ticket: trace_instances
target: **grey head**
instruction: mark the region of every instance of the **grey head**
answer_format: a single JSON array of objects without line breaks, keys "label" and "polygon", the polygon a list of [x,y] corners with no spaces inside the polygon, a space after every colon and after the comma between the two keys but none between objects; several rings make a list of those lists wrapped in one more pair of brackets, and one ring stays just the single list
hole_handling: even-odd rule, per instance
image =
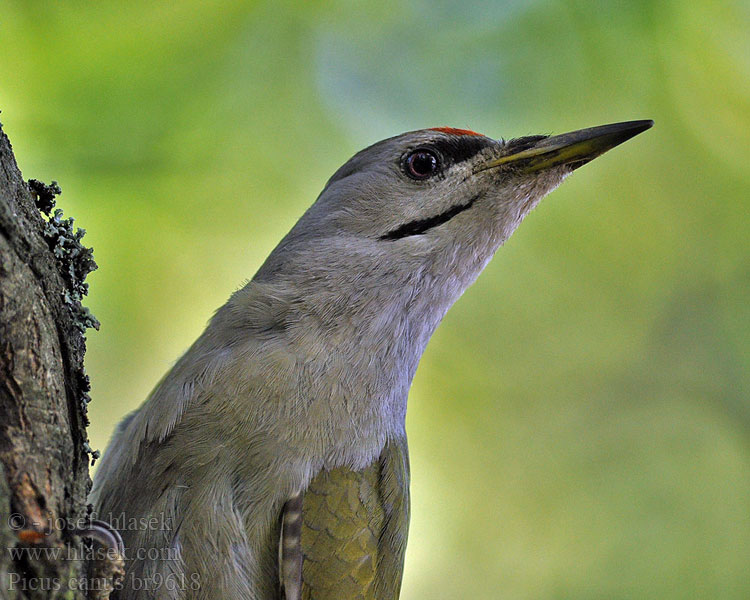
[{"label": "grey head", "polygon": [[368,305],[377,312],[390,315],[399,310],[418,311],[428,337],[447,309],[472,282],[500,246],[544,195],[553,190],[570,172],[618,144],[651,127],[653,121],[634,121],[586,129],[558,136],[532,136],[503,141],[452,127],[412,131],[377,143],[356,154],[331,177],[320,196],[269,257],[255,277],[256,282],[293,281],[300,294],[323,295],[329,300],[321,305],[332,307],[321,316],[332,326],[342,322],[363,321],[353,315]]}]

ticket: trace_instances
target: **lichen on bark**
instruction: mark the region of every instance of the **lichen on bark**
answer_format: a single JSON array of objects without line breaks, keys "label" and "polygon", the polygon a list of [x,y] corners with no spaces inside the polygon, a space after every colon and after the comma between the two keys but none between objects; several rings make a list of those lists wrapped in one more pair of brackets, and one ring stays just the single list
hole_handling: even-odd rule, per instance
[{"label": "lichen on bark", "polygon": [[0,555],[0,598],[84,598],[84,593],[75,588],[82,572],[79,561],[72,560],[80,543],[73,530],[87,520],[86,496],[90,485],[88,468],[91,458],[86,431],[89,384],[83,366],[86,328],[99,325],[80,303],[87,290],[84,277],[96,267],[90,250],[81,245],[82,230],[73,230],[73,220],[64,218],[58,208],[52,213],[59,186],[24,181],[14,159],[10,144],[0,125],[0,480],[0,535],[3,545]]}]

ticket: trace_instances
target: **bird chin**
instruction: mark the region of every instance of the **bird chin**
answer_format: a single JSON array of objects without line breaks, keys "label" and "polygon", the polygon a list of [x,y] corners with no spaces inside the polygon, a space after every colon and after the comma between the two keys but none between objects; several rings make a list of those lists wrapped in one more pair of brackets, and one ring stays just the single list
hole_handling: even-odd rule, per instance
[{"label": "bird chin", "polygon": [[556,189],[572,171],[568,166],[562,166],[550,170],[534,182],[530,192],[521,204],[521,220],[539,204],[542,199]]}]

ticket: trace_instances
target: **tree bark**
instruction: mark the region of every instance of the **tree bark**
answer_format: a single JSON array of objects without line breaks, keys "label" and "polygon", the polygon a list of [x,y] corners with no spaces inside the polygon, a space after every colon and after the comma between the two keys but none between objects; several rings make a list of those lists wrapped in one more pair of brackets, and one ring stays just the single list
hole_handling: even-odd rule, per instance
[{"label": "tree bark", "polygon": [[89,383],[83,368],[86,328],[99,325],[79,302],[86,292],[85,275],[96,267],[90,252],[79,243],[83,233],[73,231],[72,219],[63,219],[59,209],[50,215],[60,188],[22,179],[9,142],[0,124],[0,517],[0,578],[2,582],[0,598],[82,598],[86,595],[78,589],[82,575],[80,542],[73,529],[84,526],[87,515],[86,496],[90,486],[88,471],[91,455],[86,432]]}]

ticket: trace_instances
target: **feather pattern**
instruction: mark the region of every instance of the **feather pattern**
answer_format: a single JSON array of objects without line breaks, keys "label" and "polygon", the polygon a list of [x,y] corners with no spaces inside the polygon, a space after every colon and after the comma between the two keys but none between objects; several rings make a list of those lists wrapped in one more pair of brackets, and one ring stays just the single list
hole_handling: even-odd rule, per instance
[{"label": "feather pattern", "polygon": [[355,600],[393,600],[399,597],[409,516],[408,477],[408,460],[405,438],[387,444],[378,460],[366,468],[358,471],[342,468],[322,472],[312,480],[302,499],[302,522],[300,549],[302,556],[302,600],[334,600],[344,598]]}]

